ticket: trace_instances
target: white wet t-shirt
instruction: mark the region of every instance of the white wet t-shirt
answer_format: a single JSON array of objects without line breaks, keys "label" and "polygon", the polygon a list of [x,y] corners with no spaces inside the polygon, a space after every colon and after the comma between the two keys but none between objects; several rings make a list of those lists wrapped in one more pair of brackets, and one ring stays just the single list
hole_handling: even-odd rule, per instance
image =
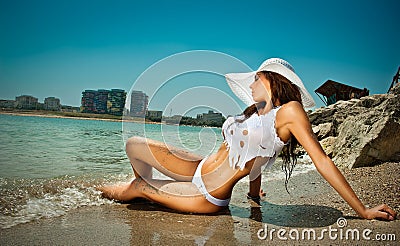
[{"label": "white wet t-shirt", "polygon": [[262,168],[270,167],[274,162],[277,156],[281,151],[285,144],[278,136],[276,132],[275,125],[276,112],[278,111],[280,107],[276,107],[264,115],[258,115],[257,112],[242,122],[238,122],[236,119],[244,116],[228,117],[222,127],[222,131],[224,138],[224,143],[227,145],[229,153],[229,162],[231,167],[243,169],[246,163],[256,157],[265,157],[267,158]]}]

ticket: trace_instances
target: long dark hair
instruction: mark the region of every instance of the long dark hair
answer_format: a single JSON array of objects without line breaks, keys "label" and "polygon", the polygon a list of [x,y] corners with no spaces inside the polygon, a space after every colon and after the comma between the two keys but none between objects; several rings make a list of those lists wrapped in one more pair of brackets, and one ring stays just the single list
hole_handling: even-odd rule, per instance
[{"label": "long dark hair", "polygon": [[[296,101],[302,104],[301,95],[298,87],[283,76],[277,73],[268,71],[261,71],[269,81],[271,90],[271,100],[274,106],[282,105],[291,101]],[[295,152],[298,142],[296,138],[292,135],[287,145],[285,145],[283,149],[281,154],[283,161],[282,165],[282,169],[285,174],[285,187],[287,192],[289,193],[287,185],[290,177],[295,166],[297,162],[297,158]],[[242,114],[244,116],[244,120],[248,118],[255,113],[261,108],[265,108],[266,102],[260,102],[252,105],[245,109]]]}]

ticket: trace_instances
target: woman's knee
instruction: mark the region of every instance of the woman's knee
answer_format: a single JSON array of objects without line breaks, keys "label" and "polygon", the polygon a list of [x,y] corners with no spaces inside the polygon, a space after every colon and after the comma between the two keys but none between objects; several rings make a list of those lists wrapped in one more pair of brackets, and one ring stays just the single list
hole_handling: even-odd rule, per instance
[{"label": "woman's knee", "polygon": [[126,152],[131,152],[135,150],[136,148],[145,143],[146,143],[146,138],[137,136],[132,136],[134,137],[130,137],[126,142],[125,146]]},{"label": "woman's knee", "polygon": [[127,145],[138,144],[144,143],[146,142],[146,138],[144,137],[137,136],[133,136],[129,138],[128,139],[126,142]]}]

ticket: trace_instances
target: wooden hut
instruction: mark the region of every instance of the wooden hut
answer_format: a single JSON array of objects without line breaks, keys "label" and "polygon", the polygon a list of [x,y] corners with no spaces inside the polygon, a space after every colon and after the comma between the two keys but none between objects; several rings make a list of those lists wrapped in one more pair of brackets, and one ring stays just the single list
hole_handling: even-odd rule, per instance
[{"label": "wooden hut", "polygon": [[353,98],[361,98],[361,97],[369,95],[369,91],[367,88],[361,89],[351,86],[330,80],[328,80],[318,88],[315,91],[319,98],[327,105],[333,104],[340,100],[349,100]]}]

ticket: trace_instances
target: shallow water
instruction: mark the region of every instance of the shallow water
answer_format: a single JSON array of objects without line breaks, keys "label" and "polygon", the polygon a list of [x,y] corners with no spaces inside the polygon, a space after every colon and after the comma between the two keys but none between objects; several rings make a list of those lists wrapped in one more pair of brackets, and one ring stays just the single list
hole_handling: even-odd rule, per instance
[{"label": "shallow water", "polygon": [[[97,206],[113,203],[101,197],[94,187],[107,183],[125,182],[133,178],[131,167],[124,150],[124,141],[130,136],[144,136],[166,142],[172,145],[198,153],[204,156],[216,151],[222,142],[222,137],[218,128],[208,128],[184,126],[112,122],[108,121],[52,118],[24,116],[0,115],[0,228],[8,228],[13,226],[42,218],[56,217],[82,206]],[[284,174],[280,170],[280,166],[277,162],[272,169],[263,173],[265,180],[278,179],[284,179]],[[304,159],[296,169],[296,174],[306,172],[313,169],[308,159]],[[158,173],[155,177],[163,178]]]}]

